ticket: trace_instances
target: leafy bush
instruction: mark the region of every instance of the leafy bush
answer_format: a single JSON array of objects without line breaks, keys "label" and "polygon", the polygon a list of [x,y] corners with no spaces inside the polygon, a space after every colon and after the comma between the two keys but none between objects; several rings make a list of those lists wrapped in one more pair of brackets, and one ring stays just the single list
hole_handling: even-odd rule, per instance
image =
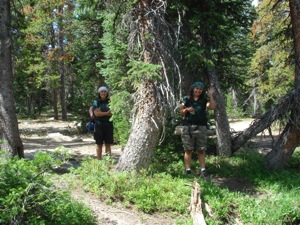
[{"label": "leafy bush", "polygon": [[1,154],[0,159],[0,224],[53,224],[57,225],[62,224],[95,224],[95,220],[90,209],[83,205],[83,204],[70,199],[70,194],[66,192],[56,189],[50,182],[45,173],[52,166],[54,162],[58,163],[57,159],[45,153],[38,153],[36,159],[32,161],[27,161],[23,159],[19,159],[15,158],[11,159],[7,158],[4,154]]}]

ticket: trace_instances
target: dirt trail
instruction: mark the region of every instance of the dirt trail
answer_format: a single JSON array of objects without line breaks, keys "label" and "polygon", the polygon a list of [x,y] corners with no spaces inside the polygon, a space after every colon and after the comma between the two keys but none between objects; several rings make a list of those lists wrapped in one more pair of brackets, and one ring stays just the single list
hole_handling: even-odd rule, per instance
[{"label": "dirt trail", "polygon": [[[52,119],[47,119],[49,120],[43,121],[33,120],[23,121],[19,124],[19,128],[21,133],[21,137],[25,148],[25,157],[30,158],[34,156],[35,152],[40,151],[52,151],[60,146],[64,146],[66,148],[79,155],[87,155],[95,157],[95,144],[92,133],[84,134],[86,135],[79,134],[77,127],[75,122],[63,121],[56,121]],[[245,120],[241,121],[230,123],[230,128],[234,131],[238,132],[243,130],[247,128],[251,124],[252,120]],[[121,150],[119,146],[112,146],[112,153],[114,157],[119,157],[121,153]]]}]

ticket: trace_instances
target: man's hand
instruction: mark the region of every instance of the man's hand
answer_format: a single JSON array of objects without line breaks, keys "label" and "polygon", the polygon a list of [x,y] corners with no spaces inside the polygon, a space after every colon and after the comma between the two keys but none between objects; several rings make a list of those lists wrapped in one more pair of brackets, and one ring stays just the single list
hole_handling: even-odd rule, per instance
[{"label": "man's hand", "polygon": [[212,86],[208,89],[209,97],[212,97],[214,92],[215,92],[215,88],[216,87]]}]

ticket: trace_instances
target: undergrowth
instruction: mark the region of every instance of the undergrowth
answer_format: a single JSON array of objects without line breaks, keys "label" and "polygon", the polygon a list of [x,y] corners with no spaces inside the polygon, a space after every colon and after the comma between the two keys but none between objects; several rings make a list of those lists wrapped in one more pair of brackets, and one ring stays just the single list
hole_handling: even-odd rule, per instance
[{"label": "undergrowth", "polygon": [[[212,179],[225,178],[241,179],[252,184],[254,190],[248,191],[231,191],[227,188],[215,185],[210,179],[204,180],[196,176],[185,175],[182,159],[183,154],[182,150],[175,150],[178,146],[175,141],[172,145],[158,148],[150,169],[139,172],[125,172],[119,173],[113,170],[114,164],[111,160],[98,161],[94,159],[87,159],[83,162],[81,167],[73,171],[84,182],[84,187],[87,191],[91,191],[112,204],[116,201],[121,201],[125,205],[133,205],[146,213],[167,212],[175,218],[179,218],[176,224],[192,224],[189,213],[189,208],[191,192],[191,186],[194,179],[198,181],[201,187],[201,199],[211,207],[213,214],[208,214],[204,209],[205,220],[209,225],[234,224],[288,224],[295,225],[300,223],[300,195],[298,194],[300,185],[299,167],[300,163],[300,154],[297,150],[287,168],[280,171],[267,172],[263,166],[263,156],[253,151],[246,151],[235,155],[229,158],[211,155],[207,156],[207,167]],[[197,162],[192,165],[197,168]]]},{"label": "undergrowth", "polygon": [[[211,175],[211,179],[202,179],[196,175],[185,175],[182,161],[183,153],[179,140],[174,138],[171,144],[161,145],[157,150],[149,169],[138,172],[125,172],[119,173],[114,170],[115,162],[108,158],[100,161],[90,158],[86,158],[78,169],[72,169],[72,174],[65,174],[65,179],[80,179],[84,190],[95,193],[103,200],[110,204],[117,202],[122,202],[124,206],[134,207],[146,213],[160,213],[177,219],[176,224],[192,225],[189,208],[192,184],[195,178],[201,186],[201,199],[208,207],[203,209],[207,225],[236,224],[257,224],[296,225],[300,224],[300,197],[299,193],[300,181],[300,152],[298,148],[286,168],[278,171],[267,171],[263,166],[263,155],[249,149],[231,157],[223,157],[211,155],[207,156],[207,169]],[[39,152],[32,161],[21,160],[16,158],[9,159],[2,154],[0,158],[0,224],[95,224],[95,220],[90,209],[80,203],[70,199],[70,193],[55,189],[49,180],[51,170],[55,167],[59,167],[64,161],[66,155],[59,153],[48,154]],[[221,179],[232,179],[251,184],[251,190],[233,191],[225,185],[216,185],[215,180],[223,181]],[[193,170],[198,170],[198,165],[193,154]]]},{"label": "undergrowth", "polygon": [[0,224],[8,225],[15,224],[22,224],[39,225],[43,224],[56,225],[62,225],[69,224],[78,225],[84,224],[91,225],[97,223],[90,209],[81,203],[71,199],[69,193],[64,191],[59,190],[50,182],[48,174],[53,168],[61,165],[64,161],[64,155],[57,152],[52,154],[41,153],[37,153],[34,160],[27,160],[15,158],[9,159],[4,152],[0,152]]}]

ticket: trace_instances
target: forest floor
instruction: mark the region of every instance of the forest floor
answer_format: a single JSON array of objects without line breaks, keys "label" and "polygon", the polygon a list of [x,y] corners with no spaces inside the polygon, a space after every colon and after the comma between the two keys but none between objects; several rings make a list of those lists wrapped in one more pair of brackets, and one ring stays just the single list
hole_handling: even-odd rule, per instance
[{"label": "forest floor", "polygon": [[[76,157],[68,162],[62,170],[66,170],[70,167],[78,167],[82,158],[86,156],[90,156],[96,158],[95,144],[93,138],[92,133],[81,135],[77,128],[76,122],[64,121],[56,121],[52,119],[46,120],[19,120],[19,127],[24,147],[25,158],[33,158],[37,151],[52,151],[61,146],[71,151]],[[125,208],[120,205],[108,205],[96,196],[81,189],[77,188],[72,188],[71,193],[73,198],[77,199],[90,206],[97,217],[99,225],[162,225],[175,224],[176,219],[172,218],[165,214],[155,214],[153,215],[145,214],[132,208]],[[238,191],[251,193],[254,189],[251,183],[246,180],[239,178],[228,178],[212,177],[211,180],[216,185],[227,188],[231,191]],[[267,153],[271,148],[272,140],[267,132],[266,132],[249,141],[253,149],[263,154]],[[230,122],[230,128],[234,131],[238,132],[248,128],[253,120],[242,120],[238,121]],[[112,146],[112,158],[118,160],[122,152],[120,146]],[[68,183],[59,181],[57,185],[62,188],[68,188]]]}]

